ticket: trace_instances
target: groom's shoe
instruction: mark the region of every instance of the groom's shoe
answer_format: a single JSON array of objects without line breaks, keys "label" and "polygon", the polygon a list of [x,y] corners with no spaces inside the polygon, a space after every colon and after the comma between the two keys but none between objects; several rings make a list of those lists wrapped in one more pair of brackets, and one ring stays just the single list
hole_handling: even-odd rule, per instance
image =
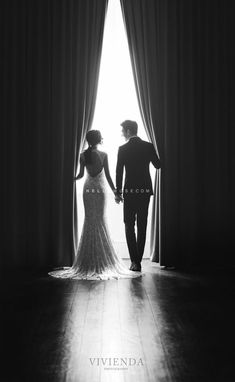
[{"label": "groom's shoe", "polygon": [[137,271],[141,272],[141,264],[139,263],[134,263],[134,264],[131,270],[133,271]]}]

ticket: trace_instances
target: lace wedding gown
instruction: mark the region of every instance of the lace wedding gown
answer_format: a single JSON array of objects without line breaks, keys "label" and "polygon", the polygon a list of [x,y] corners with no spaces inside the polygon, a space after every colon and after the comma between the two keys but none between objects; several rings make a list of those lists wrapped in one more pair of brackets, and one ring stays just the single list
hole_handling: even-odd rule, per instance
[{"label": "lace wedding gown", "polygon": [[107,197],[106,184],[106,180],[104,170],[104,159],[107,154],[98,150],[92,151],[92,165],[86,165],[87,175],[83,189],[83,199],[85,211],[85,218],[78,250],[77,254],[72,267],[61,270],[57,270],[49,272],[50,276],[61,278],[83,279],[94,280],[102,280],[124,278],[132,278],[141,276],[140,272],[129,271],[117,256],[113,247],[107,225],[105,213]]}]

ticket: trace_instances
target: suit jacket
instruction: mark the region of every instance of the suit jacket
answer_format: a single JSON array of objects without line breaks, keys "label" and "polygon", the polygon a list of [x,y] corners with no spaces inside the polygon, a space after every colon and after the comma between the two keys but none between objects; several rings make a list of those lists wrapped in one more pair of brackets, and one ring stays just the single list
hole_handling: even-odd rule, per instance
[{"label": "suit jacket", "polygon": [[[160,161],[158,158],[155,150],[153,144],[142,140],[138,137],[133,137],[125,144],[119,147],[118,154],[117,164],[116,169],[116,187],[119,194],[123,193],[124,197],[134,194],[145,195],[152,195],[153,191],[151,178],[149,170],[149,165],[151,161],[155,168],[160,168]],[[122,189],[123,171],[125,167],[125,176],[124,189]]]}]

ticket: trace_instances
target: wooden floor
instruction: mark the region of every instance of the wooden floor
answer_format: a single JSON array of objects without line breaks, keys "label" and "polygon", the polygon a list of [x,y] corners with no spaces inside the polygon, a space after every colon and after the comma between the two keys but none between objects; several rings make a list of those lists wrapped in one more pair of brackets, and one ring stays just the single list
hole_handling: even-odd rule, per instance
[{"label": "wooden floor", "polygon": [[99,382],[127,382],[131,381],[178,382],[235,382],[234,336],[232,337],[235,323],[234,304],[234,278],[233,272],[207,270],[199,274],[191,274],[173,270],[160,269],[157,265],[145,260],[143,264],[144,275],[138,279],[99,281],[58,280],[48,277],[46,273],[32,276],[19,274],[5,275],[1,283],[1,346],[3,351],[0,382],[20,381],[41,382]]}]

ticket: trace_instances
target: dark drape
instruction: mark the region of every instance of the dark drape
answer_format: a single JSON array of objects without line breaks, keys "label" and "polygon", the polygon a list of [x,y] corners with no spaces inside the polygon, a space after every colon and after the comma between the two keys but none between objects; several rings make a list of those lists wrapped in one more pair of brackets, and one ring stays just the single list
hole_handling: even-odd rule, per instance
[{"label": "dark drape", "polygon": [[[148,6],[145,6],[143,1],[129,1],[121,0],[122,11],[127,34],[134,78],[138,101],[143,122],[149,139],[153,143],[157,153],[160,151],[160,158],[163,151],[163,128],[159,118],[160,113],[159,109],[160,105],[158,98],[161,91],[159,88],[160,84],[158,67],[157,42],[149,37],[153,35],[156,36],[156,24],[154,18],[155,6],[154,2],[148,2]],[[151,250],[150,257],[153,261],[157,262],[161,261],[161,237],[160,233],[161,223],[160,197],[161,181],[161,169],[158,169],[155,179],[154,194],[151,227]]]},{"label": "dark drape", "polygon": [[[75,106],[76,117],[75,122],[76,133],[75,140],[75,164],[74,162],[75,176],[77,171],[79,163],[79,157],[81,150],[84,146],[86,133],[91,127],[94,114],[97,91],[100,63],[102,47],[105,16],[108,4],[108,0],[95,0],[88,2],[83,2],[83,6],[84,8],[82,12],[83,18],[83,23],[81,23],[81,28],[79,36],[76,40],[77,68],[76,75],[74,79],[76,88],[76,93],[77,107]],[[74,184],[74,191],[73,200],[74,200],[73,217],[74,256],[76,255],[78,246],[78,225],[76,187],[76,181]]]},{"label": "dark drape", "polygon": [[5,266],[49,267],[57,265],[70,265],[74,254],[73,241],[74,184],[73,179],[76,169],[81,140],[92,119],[95,98],[104,20],[107,0],[101,0],[6,0],[1,2],[1,108],[1,129],[2,133],[1,146],[1,195],[1,218],[3,225],[3,239],[0,244],[1,248],[1,263]]},{"label": "dark drape", "polygon": [[235,263],[232,253],[235,248],[233,229],[234,223],[234,204],[233,197],[235,189],[234,170],[234,126],[235,118],[232,109],[234,98],[234,59],[235,55],[234,42],[234,8],[232,2],[219,0],[212,1],[190,0],[121,0],[132,61],[133,70],[143,118],[151,140],[155,136],[163,166],[161,184],[161,248],[160,265],[189,266],[193,264],[230,265]]}]

